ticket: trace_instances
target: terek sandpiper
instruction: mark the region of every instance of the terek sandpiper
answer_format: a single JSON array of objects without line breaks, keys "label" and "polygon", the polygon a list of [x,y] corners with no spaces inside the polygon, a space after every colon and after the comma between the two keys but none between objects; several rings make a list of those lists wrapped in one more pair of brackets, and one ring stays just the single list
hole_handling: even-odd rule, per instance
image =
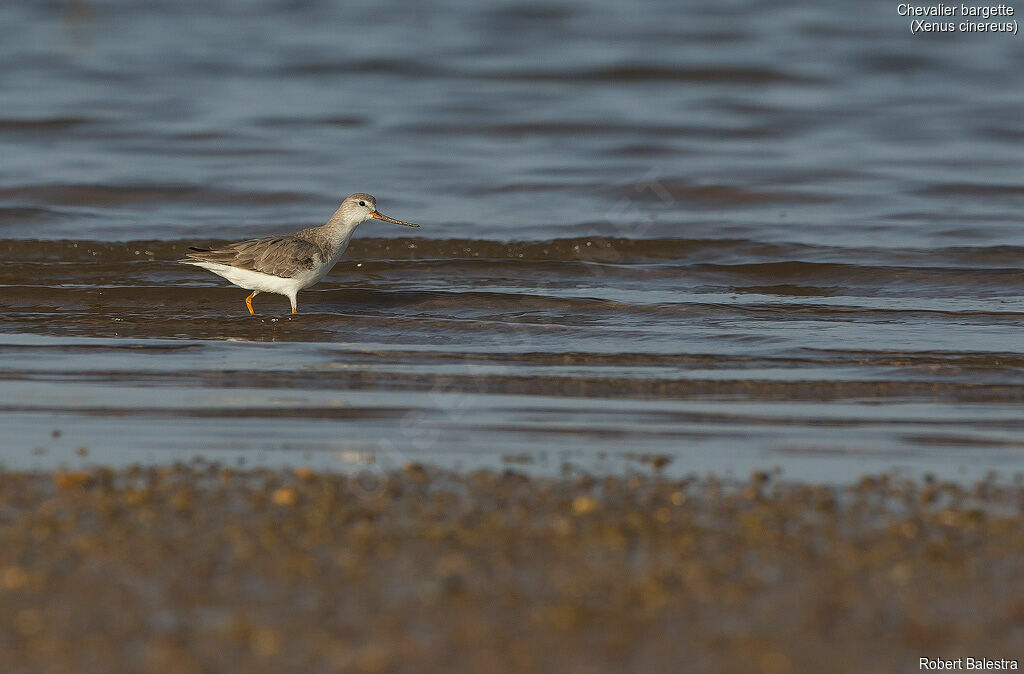
[{"label": "terek sandpiper", "polygon": [[201,267],[223,277],[235,285],[253,291],[245,300],[250,314],[255,315],[252,299],[261,292],[285,295],[290,301],[292,314],[297,313],[297,293],[323,279],[338,261],[346,249],[356,228],[365,221],[375,219],[411,227],[420,225],[391,218],[377,211],[375,197],[365,193],[355,193],[345,199],[327,223],[322,226],[305,229],[294,234],[246,240],[215,249],[189,248],[185,258],[177,262]]}]

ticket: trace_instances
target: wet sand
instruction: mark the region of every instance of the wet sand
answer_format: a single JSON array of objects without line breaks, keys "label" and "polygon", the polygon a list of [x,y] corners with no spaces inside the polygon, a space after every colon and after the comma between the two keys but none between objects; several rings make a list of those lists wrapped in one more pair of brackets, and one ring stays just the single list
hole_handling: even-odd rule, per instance
[{"label": "wet sand", "polygon": [[1024,600],[1018,582],[1024,570],[1024,487],[989,481],[969,487],[932,480],[909,482],[883,475],[845,487],[809,486],[758,472],[744,482],[664,478],[655,473],[596,478],[580,475],[539,478],[506,471],[458,474],[412,465],[384,474],[343,476],[302,469],[241,471],[211,464],[168,467],[40,473],[0,472],[0,643],[7,671],[520,671],[560,672],[643,671],[801,672],[808,671],[916,671],[918,657],[1020,657],[1024,636]]}]

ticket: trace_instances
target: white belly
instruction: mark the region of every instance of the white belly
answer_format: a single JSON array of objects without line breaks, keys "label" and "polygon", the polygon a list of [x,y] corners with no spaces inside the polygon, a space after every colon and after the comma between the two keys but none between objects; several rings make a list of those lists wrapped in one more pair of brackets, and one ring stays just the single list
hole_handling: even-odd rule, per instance
[{"label": "white belly", "polygon": [[303,272],[297,276],[286,278],[211,262],[196,260],[188,260],[188,263],[208,270],[226,279],[235,285],[245,289],[283,295],[290,298],[294,307],[297,293],[301,290],[317,283],[327,275],[346,250],[348,243],[348,236],[339,245],[334,255],[327,263]]},{"label": "white belly", "polygon": [[241,269],[227,265],[198,261],[191,264],[206,269],[226,279],[235,285],[245,289],[294,297],[298,291],[314,284],[323,278],[329,270],[327,266],[317,269],[310,270],[296,277],[284,278],[249,270]]}]

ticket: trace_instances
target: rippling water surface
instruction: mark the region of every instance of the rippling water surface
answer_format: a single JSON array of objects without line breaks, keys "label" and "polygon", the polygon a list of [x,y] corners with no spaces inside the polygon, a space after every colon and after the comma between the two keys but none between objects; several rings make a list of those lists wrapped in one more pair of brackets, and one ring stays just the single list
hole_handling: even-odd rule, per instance
[{"label": "rippling water surface", "polygon": [[[885,468],[955,476],[1017,471],[1024,447],[1024,230],[1020,225],[1024,193],[1024,42],[1005,35],[912,35],[892,3],[588,3],[152,2],[9,2],[0,8],[0,414],[6,440],[0,459],[11,467],[207,458],[344,468],[388,466],[413,460],[465,467],[506,465],[535,470],[644,468],[654,455],[670,458],[667,471],[736,474],[779,465],[790,475],[840,481]],[[255,319],[243,307],[245,292],[208,273],[174,263],[186,246],[290,231],[325,221],[342,197],[355,190],[372,192],[386,213],[423,224],[415,239],[382,223],[367,223],[329,279],[300,295],[300,315],[289,317],[284,297],[260,296]]]}]

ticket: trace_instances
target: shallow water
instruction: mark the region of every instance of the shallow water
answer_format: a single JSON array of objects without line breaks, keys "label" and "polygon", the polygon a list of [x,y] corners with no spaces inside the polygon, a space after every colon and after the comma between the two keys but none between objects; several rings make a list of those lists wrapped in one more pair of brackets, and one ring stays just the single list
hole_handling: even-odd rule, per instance
[{"label": "shallow water", "polygon": [[[551,473],[567,463],[593,471],[646,466],[645,454],[672,457],[666,471],[734,473],[780,465],[791,476],[840,481],[885,468],[972,478],[991,470],[1013,474],[1021,464],[1024,420],[1024,228],[1024,148],[1022,42],[1002,35],[913,36],[890,3],[730,3],[697,9],[651,3],[443,3],[437,7],[317,2],[126,3],[28,2],[0,6],[0,417],[7,442],[0,459],[11,466],[188,459],[198,454],[235,462],[387,467],[413,460],[465,467],[505,465]],[[215,276],[173,263],[188,245],[285,232],[326,220],[342,196],[352,191],[374,192],[384,213],[422,223],[416,239],[380,223],[366,224],[330,278],[300,296],[300,315],[288,317],[286,299],[261,295],[250,318],[240,291]]]}]

